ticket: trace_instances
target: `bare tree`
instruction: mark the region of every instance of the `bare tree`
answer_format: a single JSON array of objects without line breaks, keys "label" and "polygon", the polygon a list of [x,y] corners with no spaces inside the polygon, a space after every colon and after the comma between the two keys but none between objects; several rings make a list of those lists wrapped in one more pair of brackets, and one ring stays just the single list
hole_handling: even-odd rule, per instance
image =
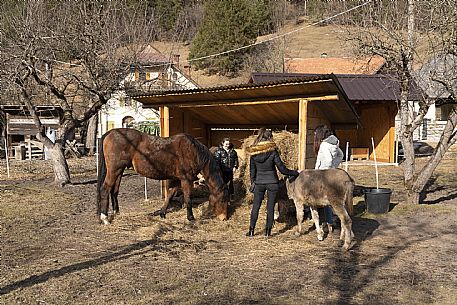
[{"label": "bare tree", "polygon": [[280,73],[284,72],[284,46],[283,41],[277,42],[272,42],[258,45],[250,49],[250,52],[246,56],[244,63],[244,70],[249,74],[253,72],[265,72]]},{"label": "bare tree", "polygon": [[[13,95],[18,97],[21,104],[26,105],[38,129],[37,137],[50,152],[55,176],[55,182],[62,186],[70,182],[70,175],[67,163],[63,153],[63,146],[74,130],[96,114],[99,109],[119,90],[124,90],[125,79],[137,61],[137,55],[150,41],[152,27],[146,13],[147,1],[130,1],[126,0],[66,1],[64,5],[59,1],[39,1],[6,1],[2,4],[0,46],[1,66],[0,76]],[[35,111],[36,106],[45,102],[54,104],[64,111],[54,144],[47,138],[44,127]]]},{"label": "bare tree", "polygon": [[[410,0],[406,1],[374,1],[362,8],[363,14],[358,11],[356,21],[347,19],[344,23],[348,24],[351,20],[356,26],[350,29],[348,41],[352,43],[360,54],[380,55],[386,59],[387,66],[399,82],[400,86],[400,95],[398,101],[399,114],[401,119],[399,134],[405,153],[404,170],[404,179],[407,198],[407,203],[418,203],[425,186],[447,150],[456,140],[456,128],[457,118],[455,105],[452,111],[445,128],[434,152],[430,159],[423,168],[416,168],[416,160],[413,143],[413,133],[421,124],[429,108],[435,101],[424,95],[417,108],[408,99],[413,81],[419,82],[413,67],[419,66],[439,53],[450,53],[456,49],[457,21],[457,14],[455,8],[457,4],[455,0],[439,1],[425,1]],[[426,76],[429,83],[440,82],[447,90],[456,102],[455,90],[452,79],[447,78],[437,71],[433,71]]]}]

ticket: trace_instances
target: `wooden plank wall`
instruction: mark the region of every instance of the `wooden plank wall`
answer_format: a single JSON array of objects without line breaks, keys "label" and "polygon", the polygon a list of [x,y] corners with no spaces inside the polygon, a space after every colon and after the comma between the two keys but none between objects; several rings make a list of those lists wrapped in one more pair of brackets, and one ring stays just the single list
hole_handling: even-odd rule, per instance
[{"label": "wooden plank wall", "polygon": [[173,108],[169,108],[169,135],[171,136],[180,133],[186,133],[190,134],[205,145],[209,145],[209,139],[208,132],[206,124],[199,120],[188,112],[184,112],[182,109],[171,107]]},{"label": "wooden plank wall", "polygon": [[359,147],[370,147],[370,160],[374,159],[373,151],[371,141],[371,137],[373,137],[375,144],[377,160],[381,162],[394,162],[394,144],[395,126],[394,119],[396,111],[393,111],[392,108],[382,104],[375,105],[366,105],[360,106],[359,110],[361,115],[361,120],[364,128],[359,130],[357,142]]},{"label": "wooden plank wall", "polygon": [[184,132],[184,113],[178,109],[176,108],[169,108],[169,136]]},{"label": "wooden plank wall", "polygon": [[358,140],[358,130],[356,129],[343,129],[345,130],[340,129],[336,129],[335,131],[335,135],[337,136],[340,141],[340,147],[345,153],[347,142],[349,145],[349,152],[350,154],[350,149],[355,147],[359,147]]},{"label": "wooden plank wall", "polygon": [[210,142],[208,147],[215,146],[219,146],[219,145],[222,141],[223,138],[228,137],[230,138],[232,143],[233,143],[235,148],[237,149],[241,148],[242,144],[244,140],[245,139],[254,134],[256,134],[256,131],[252,130],[211,130],[210,133]]},{"label": "wooden plank wall", "polygon": [[202,143],[207,146],[209,145],[209,131],[207,130],[207,126],[205,123],[198,119],[190,113],[189,112],[185,112],[183,113],[184,125],[184,132],[190,134],[196,138],[196,139]]}]

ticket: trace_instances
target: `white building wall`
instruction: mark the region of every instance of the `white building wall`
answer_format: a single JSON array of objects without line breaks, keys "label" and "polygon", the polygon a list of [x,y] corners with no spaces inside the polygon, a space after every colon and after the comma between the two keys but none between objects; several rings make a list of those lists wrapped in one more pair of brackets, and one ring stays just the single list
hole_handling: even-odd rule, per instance
[{"label": "white building wall", "polygon": [[[147,121],[159,121],[159,116],[154,110],[147,108],[143,108],[143,105],[127,96],[125,92],[122,91],[113,96],[106,105],[103,106],[99,116],[99,131],[102,135],[111,129],[124,127],[122,124],[125,117],[132,117],[136,122]],[[198,88],[195,84],[182,73],[172,66],[167,69],[167,77],[169,78],[170,84],[172,84],[173,76],[176,83],[175,89],[187,89]],[[155,79],[159,77],[159,72],[148,72],[150,79]],[[135,74],[133,73],[126,77],[126,81],[131,81],[135,80]]]},{"label": "white building wall", "polygon": [[[436,105],[432,104],[423,119],[428,121],[427,122],[418,127],[415,131],[413,137],[414,141],[433,142],[438,142],[445,125],[447,121],[442,121],[436,120]],[[395,127],[398,139],[398,134],[400,130],[401,123],[399,114],[396,115],[395,122]],[[418,112],[420,106],[415,102],[414,107],[415,112]]]}]

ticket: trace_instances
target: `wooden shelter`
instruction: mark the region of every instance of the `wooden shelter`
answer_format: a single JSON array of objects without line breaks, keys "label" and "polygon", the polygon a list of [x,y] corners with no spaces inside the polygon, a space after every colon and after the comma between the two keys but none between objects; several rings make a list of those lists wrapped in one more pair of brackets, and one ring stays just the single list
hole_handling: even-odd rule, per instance
[{"label": "wooden shelter", "polygon": [[[396,143],[395,120],[398,110],[397,102],[400,94],[399,83],[396,79],[389,75],[376,74],[372,75],[358,74],[337,74],[333,76],[340,87],[345,99],[352,105],[360,119],[362,128],[340,128],[336,125],[332,126],[340,141],[341,148],[344,150],[347,142],[350,145],[349,154],[354,157],[374,160],[374,155],[372,147],[371,138],[374,140],[377,160],[381,162],[395,163],[395,159]],[[278,73],[253,73],[249,83],[263,83],[282,80],[321,76],[316,74]],[[410,91],[409,101],[417,101],[421,97],[417,87],[413,84]]]},{"label": "wooden shelter", "polygon": [[314,167],[315,157],[313,150],[313,129],[320,124],[326,124],[337,130],[355,130],[362,126],[356,111],[346,98],[341,86],[333,74],[302,78],[295,78],[258,84],[253,83],[231,86],[182,90],[171,90],[131,96],[146,106],[160,109],[161,136],[165,137],[184,132],[192,135],[209,147],[218,145],[222,137],[230,136],[237,147],[243,139],[252,134],[254,129],[264,127],[280,130],[285,129],[295,131],[299,134],[299,148],[298,165],[300,169]]}]

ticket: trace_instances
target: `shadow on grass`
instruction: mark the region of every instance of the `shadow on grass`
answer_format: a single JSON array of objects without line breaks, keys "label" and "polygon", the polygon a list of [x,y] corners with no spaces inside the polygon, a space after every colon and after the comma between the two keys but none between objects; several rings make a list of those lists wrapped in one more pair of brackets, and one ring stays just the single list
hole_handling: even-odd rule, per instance
[{"label": "shadow on grass", "polygon": [[173,254],[175,250],[173,245],[190,245],[191,243],[187,241],[174,239],[166,240],[160,240],[159,238],[170,229],[161,228],[154,238],[129,245],[120,250],[98,258],[62,267],[54,270],[50,270],[40,274],[31,276],[25,279],[17,281],[0,288],[0,295],[4,295],[19,289],[33,286],[47,281],[54,278],[58,278],[72,273],[96,267],[112,262],[120,261],[128,259],[131,257],[141,256],[149,252],[168,252]]},{"label": "shadow on grass", "polygon": [[[437,179],[436,175],[435,177],[430,178],[426,185],[425,186],[423,192],[420,193],[419,202],[421,204],[427,204],[431,205],[441,203],[445,201],[453,200],[457,198],[457,191],[455,190],[450,190],[449,186],[435,184]],[[442,191],[446,192],[447,190],[447,194],[435,199],[427,200],[426,198],[436,192],[444,192]]]},{"label": "shadow on grass", "polygon": [[[424,224],[412,224],[411,230],[419,232],[424,232],[424,234],[416,234],[412,236],[406,232],[395,237],[396,243],[380,249],[379,255],[371,255],[370,259],[366,259],[365,255],[357,245],[348,253],[339,252],[334,257],[326,270],[328,270],[320,280],[323,283],[331,289],[337,288],[339,295],[338,299],[332,302],[328,302],[325,304],[347,304],[356,303],[387,304],[396,304],[399,302],[395,298],[395,294],[389,295],[382,289],[365,291],[365,289],[374,286],[379,277],[374,276],[378,270],[382,270],[392,261],[396,259],[397,255],[414,245],[436,237],[426,234],[428,225]],[[376,220],[363,219],[355,217],[354,221],[355,233],[359,240],[361,234],[366,235],[378,226]],[[379,302],[373,302],[373,300],[383,300]],[[404,275],[406,277],[410,275],[409,273]]]}]

